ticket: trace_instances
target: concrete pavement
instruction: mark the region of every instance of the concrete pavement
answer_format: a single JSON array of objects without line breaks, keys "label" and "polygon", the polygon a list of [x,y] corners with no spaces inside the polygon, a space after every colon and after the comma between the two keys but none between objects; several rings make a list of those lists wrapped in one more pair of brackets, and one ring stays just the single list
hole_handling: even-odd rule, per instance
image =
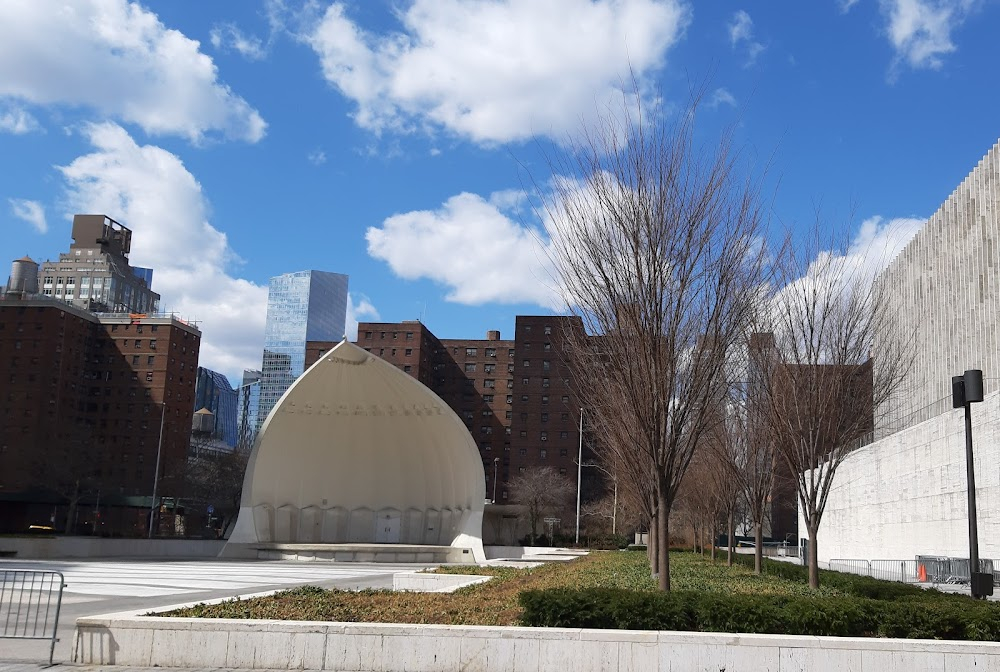
[{"label": "concrete pavement", "polygon": [[[27,569],[61,571],[66,582],[54,659],[55,663],[68,663],[72,657],[72,640],[75,621],[80,617],[132,610],[139,611],[184,603],[204,601],[307,585],[341,589],[392,588],[393,573],[408,571],[431,565],[415,564],[330,563],[277,561],[200,560],[103,559],[44,561],[0,560],[0,570]],[[22,672],[11,665],[28,665],[27,669],[36,670],[48,660],[49,641],[35,640],[0,639],[0,672]],[[84,668],[73,666],[74,670],[100,668]]]}]

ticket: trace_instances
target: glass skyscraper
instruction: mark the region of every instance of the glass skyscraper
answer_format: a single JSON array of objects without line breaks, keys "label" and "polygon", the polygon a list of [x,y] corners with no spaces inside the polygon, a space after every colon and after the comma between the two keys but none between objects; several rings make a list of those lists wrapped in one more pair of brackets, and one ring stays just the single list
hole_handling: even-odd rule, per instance
[{"label": "glass skyscraper", "polygon": [[270,281],[261,377],[260,402],[256,421],[258,430],[277,401],[304,370],[307,341],[339,341],[344,337],[347,305],[348,275],[317,271],[302,271],[274,277]]}]

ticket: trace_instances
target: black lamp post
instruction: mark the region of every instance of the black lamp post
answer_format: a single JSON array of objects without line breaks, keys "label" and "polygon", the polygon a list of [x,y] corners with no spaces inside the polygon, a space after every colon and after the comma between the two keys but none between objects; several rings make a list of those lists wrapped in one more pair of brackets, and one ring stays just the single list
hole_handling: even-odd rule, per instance
[{"label": "black lamp post", "polygon": [[979,561],[975,482],[973,454],[971,411],[971,403],[983,402],[984,394],[982,370],[968,370],[961,376],[956,376],[952,378],[954,408],[964,407],[967,471],[968,507],[969,515],[970,573],[971,593],[974,598],[984,598],[993,594],[993,573],[982,572]]}]

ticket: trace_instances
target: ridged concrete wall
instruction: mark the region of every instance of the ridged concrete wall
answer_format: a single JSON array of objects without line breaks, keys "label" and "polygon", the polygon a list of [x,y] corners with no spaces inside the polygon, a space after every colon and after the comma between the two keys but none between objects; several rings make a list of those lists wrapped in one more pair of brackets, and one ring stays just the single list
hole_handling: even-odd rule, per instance
[{"label": "ridged concrete wall", "polygon": [[983,369],[988,392],[1000,388],[1000,355],[997,327],[1000,317],[1000,141],[985,156],[877,280],[887,292],[902,334],[915,334],[916,358],[909,378],[893,397],[879,421],[877,435],[911,426],[948,409],[951,377],[962,374],[966,369]]}]

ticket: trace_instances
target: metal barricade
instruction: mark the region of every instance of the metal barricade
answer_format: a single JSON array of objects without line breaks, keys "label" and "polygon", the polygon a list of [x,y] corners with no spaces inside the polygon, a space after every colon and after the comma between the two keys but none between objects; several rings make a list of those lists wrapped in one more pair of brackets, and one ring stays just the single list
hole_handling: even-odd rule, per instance
[{"label": "metal barricade", "polygon": [[914,583],[918,581],[918,563],[912,560],[878,559],[873,560],[861,559],[831,559],[827,565],[830,570],[861,575],[883,580],[907,583]]},{"label": "metal barricade", "polygon": [[[935,584],[966,584],[970,583],[969,558],[956,558],[941,556],[917,556],[916,562],[919,580]],[[990,559],[980,559],[980,572],[993,574],[996,582],[996,571],[994,567],[994,562]]]},{"label": "metal barricade", "polygon": [[0,570],[0,638],[51,640],[50,646],[49,665],[53,662],[63,590],[65,586],[63,573],[55,571],[25,570]]}]

